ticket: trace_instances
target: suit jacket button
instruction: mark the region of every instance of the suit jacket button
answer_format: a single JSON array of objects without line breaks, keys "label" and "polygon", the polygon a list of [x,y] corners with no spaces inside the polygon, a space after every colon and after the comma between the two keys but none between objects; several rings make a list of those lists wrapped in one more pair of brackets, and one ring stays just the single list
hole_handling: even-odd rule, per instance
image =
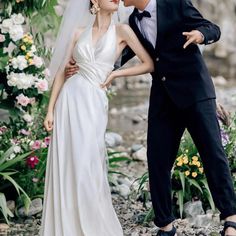
[{"label": "suit jacket button", "polygon": [[157,62],[160,60],[158,56],[156,59],[156,63]]},{"label": "suit jacket button", "polygon": [[166,82],[166,77],[163,77],[161,80],[164,82],[165,80]]}]

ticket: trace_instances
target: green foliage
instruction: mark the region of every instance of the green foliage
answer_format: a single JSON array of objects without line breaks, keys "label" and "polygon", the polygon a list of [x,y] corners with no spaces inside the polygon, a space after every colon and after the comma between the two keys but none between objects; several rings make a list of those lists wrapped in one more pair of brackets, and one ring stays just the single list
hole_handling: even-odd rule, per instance
[{"label": "green foliage", "polygon": [[13,148],[11,147],[5,152],[0,155],[0,181],[1,185],[0,190],[0,210],[5,219],[7,223],[9,223],[8,218],[9,217],[13,217],[13,216],[12,212],[8,209],[4,192],[5,188],[9,188],[9,184],[15,189],[19,197],[20,197],[24,196],[25,200],[25,206],[28,211],[28,206],[31,201],[28,195],[15,179],[18,179],[15,177],[18,173],[18,172],[15,168],[17,164],[25,160],[32,152],[28,152],[24,154],[16,156],[14,159],[8,160],[8,159],[13,152]]}]

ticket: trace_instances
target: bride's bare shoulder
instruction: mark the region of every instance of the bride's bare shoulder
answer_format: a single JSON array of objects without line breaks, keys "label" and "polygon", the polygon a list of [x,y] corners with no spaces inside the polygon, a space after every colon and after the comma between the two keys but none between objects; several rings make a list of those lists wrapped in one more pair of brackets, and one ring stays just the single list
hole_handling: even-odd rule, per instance
[{"label": "bride's bare shoulder", "polygon": [[117,25],[116,23],[116,28],[118,32],[125,32],[132,31],[132,29],[128,24],[122,23],[118,23]]},{"label": "bride's bare shoulder", "polygon": [[86,27],[80,27],[82,28],[78,28],[75,30],[74,37],[74,41],[77,41],[82,33],[83,33]]},{"label": "bride's bare shoulder", "polygon": [[134,33],[131,27],[127,24],[120,24],[122,23],[116,25],[116,29],[118,36],[123,37],[121,38],[126,38],[126,37],[134,34]]}]

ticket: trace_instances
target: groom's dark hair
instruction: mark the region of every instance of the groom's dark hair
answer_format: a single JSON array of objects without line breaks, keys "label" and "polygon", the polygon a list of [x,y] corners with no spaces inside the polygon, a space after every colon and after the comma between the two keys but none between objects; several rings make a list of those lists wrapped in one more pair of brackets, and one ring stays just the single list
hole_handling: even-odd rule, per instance
[{"label": "groom's dark hair", "polygon": [[90,1],[90,7],[94,6],[93,5],[92,1]]}]

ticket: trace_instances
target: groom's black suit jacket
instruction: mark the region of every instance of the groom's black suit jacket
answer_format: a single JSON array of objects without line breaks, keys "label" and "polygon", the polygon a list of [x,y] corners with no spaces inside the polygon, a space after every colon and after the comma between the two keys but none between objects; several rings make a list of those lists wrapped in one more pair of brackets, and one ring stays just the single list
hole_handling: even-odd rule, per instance
[{"label": "groom's black suit jacket", "polygon": [[[156,88],[156,92],[157,94],[159,89],[163,89],[162,83],[171,99],[180,107],[187,107],[195,102],[211,98],[215,98],[215,91],[214,86],[200,51],[197,45],[192,44],[185,49],[182,48],[186,41],[186,37],[181,34],[184,32],[188,32],[195,29],[200,31],[204,36],[204,44],[210,44],[219,40],[221,32],[218,26],[203,18],[199,12],[192,4],[190,0],[157,0],[157,34],[156,47],[154,48],[150,42],[143,37],[137,25],[136,26],[135,14],[138,10],[135,8],[129,19],[129,23],[143,45],[151,56],[155,64],[155,71],[152,75],[153,80],[153,84]],[[134,53],[130,50],[125,50],[126,52],[122,58],[122,65],[134,56]]]}]

